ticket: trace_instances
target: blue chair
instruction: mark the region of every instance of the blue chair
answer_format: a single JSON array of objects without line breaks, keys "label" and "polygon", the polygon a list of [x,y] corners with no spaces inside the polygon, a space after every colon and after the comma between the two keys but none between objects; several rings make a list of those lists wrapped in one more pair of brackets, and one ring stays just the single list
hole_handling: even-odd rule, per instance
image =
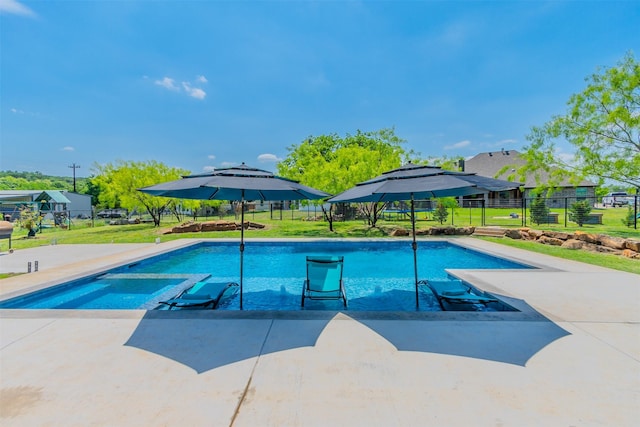
[{"label": "blue chair", "polygon": [[306,256],[306,279],[304,283],[301,306],[304,307],[305,299],[316,300],[342,300],[345,308],[347,307],[347,300],[343,283],[343,272],[344,256]]},{"label": "blue chair", "polygon": [[235,294],[239,286],[237,283],[229,282],[198,282],[193,286],[185,290],[175,297],[169,300],[160,302],[160,304],[168,305],[170,310],[174,308],[206,308],[211,306],[211,309],[216,309],[220,301],[226,293]]}]

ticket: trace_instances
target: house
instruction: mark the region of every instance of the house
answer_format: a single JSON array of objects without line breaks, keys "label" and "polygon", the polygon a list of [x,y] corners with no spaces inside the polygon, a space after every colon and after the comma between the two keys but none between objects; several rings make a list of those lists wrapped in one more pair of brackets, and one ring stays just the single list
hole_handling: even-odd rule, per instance
[{"label": "house", "polygon": [[58,216],[63,216],[73,218],[90,218],[92,214],[91,197],[90,195],[79,194],[64,190],[0,190],[0,210],[3,218],[17,219],[20,215],[20,209],[23,207],[30,207],[37,210],[43,214],[53,217]]},{"label": "house", "polygon": [[[507,180],[509,176],[514,174],[518,167],[526,163],[517,150],[503,150],[480,153],[470,159],[460,162],[460,169],[465,172],[476,173],[477,175]],[[564,207],[566,202],[570,204],[578,200],[588,199],[595,203],[595,192],[596,184],[585,179],[576,185],[565,180],[556,187],[556,191],[549,197],[547,204],[551,207]],[[534,176],[526,176],[522,190],[489,194],[487,207],[514,207],[521,206],[522,198],[529,199],[535,197],[531,191],[538,186]],[[542,182],[549,177],[544,171],[539,175]],[[498,173],[506,167],[506,172]],[[515,179],[519,179],[516,174]]]}]

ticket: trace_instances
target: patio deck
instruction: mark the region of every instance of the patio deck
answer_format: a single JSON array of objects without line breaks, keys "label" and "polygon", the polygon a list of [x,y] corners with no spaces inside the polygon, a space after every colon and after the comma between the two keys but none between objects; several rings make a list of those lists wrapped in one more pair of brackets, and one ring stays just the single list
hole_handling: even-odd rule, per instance
[{"label": "patio deck", "polygon": [[[542,267],[536,271],[452,271],[460,277],[521,307],[520,313],[220,312],[212,311],[178,312],[47,310],[0,310],[0,423],[13,426],[74,425],[310,426],[341,425],[352,426],[427,425],[450,426],[636,426],[640,415],[640,276],[540,255],[469,238],[459,238],[458,243]],[[57,245],[0,254],[0,271],[25,268],[27,261],[39,260],[39,272],[0,280],[0,299],[194,242],[185,240],[158,244],[116,245]]]}]

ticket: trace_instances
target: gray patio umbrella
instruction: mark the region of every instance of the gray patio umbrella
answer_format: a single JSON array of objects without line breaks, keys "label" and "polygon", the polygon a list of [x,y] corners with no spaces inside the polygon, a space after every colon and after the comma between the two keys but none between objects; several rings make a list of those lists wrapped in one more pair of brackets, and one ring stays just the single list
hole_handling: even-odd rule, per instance
[{"label": "gray patio umbrella", "polygon": [[239,166],[218,169],[210,173],[186,176],[180,179],[142,188],[138,191],[153,195],[166,197],[203,200],[219,200],[240,201],[242,205],[241,214],[240,269],[240,309],[243,309],[243,263],[244,241],[244,205],[245,201],[259,200],[264,201],[285,200],[322,199],[330,196],[330,194],[275,175],[267,171],[249,167],[243,163]]},{"label": "gray patio umbrella", "polygon": [[410,200],[412,232],[412,246],[414,261],[416,308],[419,306],[418,291],[417,247],[415,227],[415,213],[414,204],[415,200],[454,196],[455,197],[486,193],[490,191],[504,191],[517,188],[521,185],[513,182],[478,176],[470,173],[448,171],[437,167],[409,164],[384,173],[380,176],[363,182],[327,200],[332,203],[355,202],[384,202]]}]

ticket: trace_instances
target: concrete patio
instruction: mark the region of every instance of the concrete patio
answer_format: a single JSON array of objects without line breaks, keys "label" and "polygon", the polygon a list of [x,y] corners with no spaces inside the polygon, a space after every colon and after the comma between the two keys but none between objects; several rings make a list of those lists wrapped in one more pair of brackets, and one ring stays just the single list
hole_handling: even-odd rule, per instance
[{"label": "concrete patio", "polygon": [[[425,426],[636,426],[640,417],[640,276],[540,255],[470,238],[459,238],[457,243],[538,266],[538,270],[450,271],[456,275],[500,297],[523,311],[498,313],[219,312],[215,311],[153,312],[134,310],[0,310],[0,424],[15,426],[130,426],[153,425],[231,426]],[[26,271],[27,262],[38,260],[40,271],[0,280],[0,300],[192,243],[183,240],[158,244],[112,245],[56,245],[0,254],[0,272]]]}]

